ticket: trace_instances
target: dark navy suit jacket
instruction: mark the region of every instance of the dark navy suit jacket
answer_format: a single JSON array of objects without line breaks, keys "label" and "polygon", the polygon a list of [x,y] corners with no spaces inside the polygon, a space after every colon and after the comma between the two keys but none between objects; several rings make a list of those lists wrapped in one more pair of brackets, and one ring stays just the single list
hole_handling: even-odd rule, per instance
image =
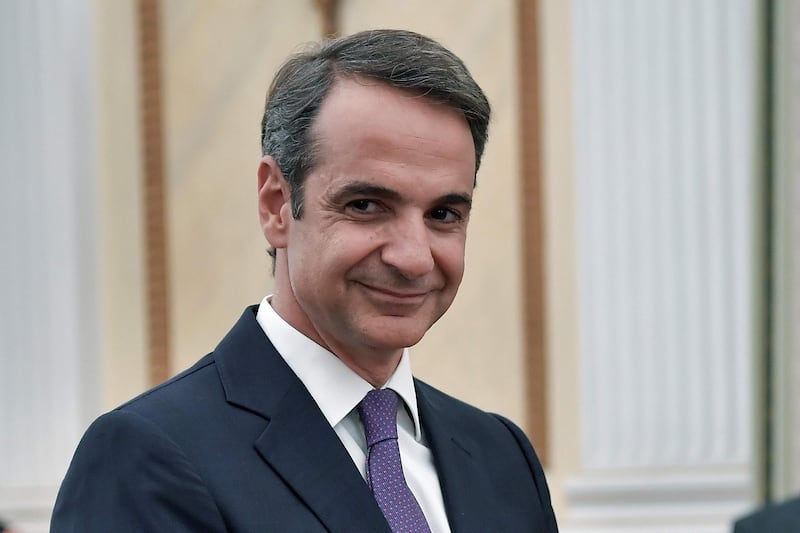
[{"label": "dark navy suit jacket", "polygon": [[[213,352],[176,377],[97,419],[85,433],[59,492],[51,523],[51,533],[138,532],[390,532],[387,523],[348,453],[304,386],[276,351],[255,319],[257,307],[250,307]],[[448,396],[420,381],[416,381],[420,418],[433,453],[450,525],[454,532],[524,532],[555,533],[557,529],[542,468],[527,438],[515,425],[500,416],[488,414]]]},{"label": "dark navy suit jacket", "polygon": [[747,516],[737,521],[734,527],[734,533],[793,533],[800,532],[800,497],[778,504],[770,505]]}]

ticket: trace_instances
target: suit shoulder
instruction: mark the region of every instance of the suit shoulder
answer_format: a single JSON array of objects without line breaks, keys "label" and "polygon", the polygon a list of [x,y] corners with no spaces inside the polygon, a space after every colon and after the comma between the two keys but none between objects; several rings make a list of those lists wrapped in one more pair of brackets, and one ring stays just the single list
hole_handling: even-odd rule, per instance
[{"label": "suit shoulder", "polygon": [[800,529],[800,497],[797,497],[778,504],[768,506],[742,518],[737,521],[734,529],[735,533],[753,533],[765,531],[794,531]]},{"label": "suit shoulder", "polygon": [[214,353],[212,352],[200,359],[195,364],[164,382],[157,385],[141,393],[117,407],[114,411],[131,411],[135,412],[146,408],[152,403],[158,404],[165,401],[178,401],[186,397],[185,393],[187,388],[193,388],[206,385],[209,380],[218,379],[214,370]]},{"label": "suit shoulder", "polygon": [[456,398],[420,380],[415,379],[415,384],[420,392],[433,407],[448,414],[452,421],[467,427],[477,427],[481,431],[486,431],[487,427],[504,432],[508,429],[515,436],[524,434],[520,428],[508,419],[499,414],[488,412]]},{"label": "suit shoulder", "polygon": [[419,392],[435,407],[443,407],[457,411],[466,416],[479,416],[477,417],[489,416],[489,413],[450,395],[442,391],[419,379],[414,378],[415,385]]},{"label": "suit shoulder", "polygon": [[[153,428],[157,428],[181,447],[192,448],[191,440],[210,429],[210,424],[224,420],[228,409],[224,391],[212,353],[204,357],[191,367],[170,379],[142,393],[117,407],[105,415],[106,423],[113,421],[119,422],[124,421],[132,422],[138,419],[145,421]],[[133,424],[132,429],[145,429],[143,424]],[[136,415],[126,417],[121,415]]]},{"label": "suit shoulder", "polygon": [[129,532],[138,531],[224,531],[224,525],[220,512],[200,474],[178,445],[159,427],[151,421],[130,411],[115,410],[98,418],[85,433],[76,451],[58,494],[51,520],[51,532],[82,531],[92,532],[109,531]]},{"label": "suit shoulder", "polygon": [[417,379],[416,383],[418,394],[426,405],[426,413],[432,416],[431,420],[422,420],[424,429],[430,431],[433,447],[437,444],[436,440],[443,435],[458,441],[469,454],[478,457],[493,485],[497,487],[514,487],[514,491],[527,503],[516,501],[520,509],[532,503],[540,514],[542,528],[536,530],[551,533],[558,531],[547,484],[541,464],[528,438],[518,426],[503,416],[484,411],[446,394]]}]

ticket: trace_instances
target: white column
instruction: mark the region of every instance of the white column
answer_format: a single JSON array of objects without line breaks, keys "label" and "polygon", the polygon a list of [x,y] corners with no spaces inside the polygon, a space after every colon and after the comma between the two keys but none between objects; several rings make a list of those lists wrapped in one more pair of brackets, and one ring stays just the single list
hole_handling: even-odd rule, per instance
[{"label": "white column", "polygon": [[567,531],[728,532],[731,518],[752,506],[756,484],[753,444],[753,357],[759,338],[758,284],[759,171],[759,16],[755,0],[575,0],[574,7],[576,173],[578,228],[581,387],[582,471],[569,483]]},{"label": "white column", "polygon": [[0,334],[0,514],[28,533],[45,530],[55,494],[80,434],[95,411],[97,331],[96,325],[95,200],[92,34],[89,0],[11,0],[0,2],[0,163],[3,172],[0,181],[0,232],[2,284]]},{"label": "white column", "polygon": [[793,0],[780,0],[775,3],[774,90],[775,127],[773,133],[775,176],[773,203],[774,251],[774,361],[772,378],[773,410],[772,488],[776,500],[800,494],[800,336],[797,331],[800,324],[800,99],[800,2]]}]

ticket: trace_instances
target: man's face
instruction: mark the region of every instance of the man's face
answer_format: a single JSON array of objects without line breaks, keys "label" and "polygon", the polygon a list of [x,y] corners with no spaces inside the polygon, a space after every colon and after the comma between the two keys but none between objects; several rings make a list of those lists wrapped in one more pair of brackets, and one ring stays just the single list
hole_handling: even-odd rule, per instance
[{"label": "man's face", "polygon": [[397,358],[404,347],[415,344],[452,303],[463,275],[466,232],[472,194],[475,164],[473,139],[464,117],[454,110],[372,80],[337,80],[321,108],[313,132],[319,148],[316,167],[306,177],[302,218],[287,222],[284,256],[287,276],[277,275],[273,306],[292,325],[339,356],[352,368]]}]

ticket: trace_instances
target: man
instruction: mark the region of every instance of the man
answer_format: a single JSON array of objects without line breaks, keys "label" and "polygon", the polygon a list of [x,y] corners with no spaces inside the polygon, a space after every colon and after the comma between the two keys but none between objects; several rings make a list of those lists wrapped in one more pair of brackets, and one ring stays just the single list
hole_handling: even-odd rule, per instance
[{"label": "man", "polygon": [[750,514],[736,521],[734,525],[734,533],[790,533],[800,531],[800,497],[796,497],[777,504],[769,505]]},{"label": "man", "polygon": [[450,306],[463,275],[465,239],[475,178],[487,135],[489,103],[458,57],[428,38],[409,32],[384,30],[364,32],[324,44],[290,58],[273,80],[262,123],[263,158],[258,169],[258,206],[261,225],[274,259],[274,293],[247,311],[217,348],[184,373],[97,420],[84,436],[58,496],[51,531],[75,531],[466,532],[556,532],[557,528],[542,469],[525,435],[507,419],[472,408],[411,377],[407,347],[417,343]]}]

